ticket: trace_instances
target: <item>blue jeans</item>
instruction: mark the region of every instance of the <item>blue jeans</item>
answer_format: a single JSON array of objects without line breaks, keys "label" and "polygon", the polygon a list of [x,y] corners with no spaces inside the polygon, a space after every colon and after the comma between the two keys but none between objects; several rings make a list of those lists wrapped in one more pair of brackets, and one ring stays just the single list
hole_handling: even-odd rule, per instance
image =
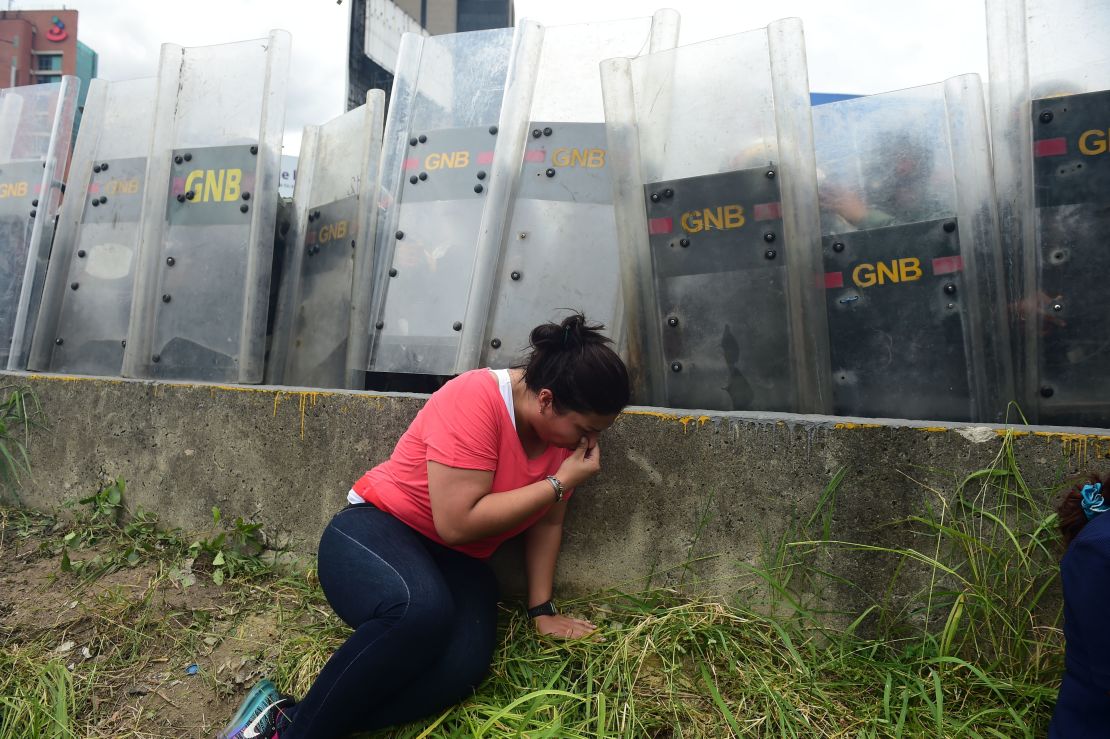
[{"label": "blue jeans", "polygon": [[487,673],[496,640],[498,588],[492,569],[484,562],[435,543],[388,514],[368,504],[348,507],[334,516],[321,537],[318,569],[321,586],[334,611],[355,631],[329,660],[306,696],[294,707],[292,725],[280,733],[281,739],[327,739],[412,721],[439,711],[471,695]]}]

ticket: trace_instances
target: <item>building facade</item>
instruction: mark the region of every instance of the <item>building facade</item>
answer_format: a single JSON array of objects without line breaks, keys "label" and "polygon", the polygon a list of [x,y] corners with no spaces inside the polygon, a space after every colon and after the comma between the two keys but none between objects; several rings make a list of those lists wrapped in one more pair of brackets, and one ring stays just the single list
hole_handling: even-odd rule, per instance
[{"label": "building facade", "polygon": [[36,10],[32,11],[0,11],[0,89],[18,86],[58,82],[64,74],[76,76],[82,80],[78,102],[78,119],[86,97],[90,81],[98,75],[98,57],[96,52],[78,40],[78,10]]},{"label": "building facade", "polygon": [[424,31],[430,35],[508,27],[514,23],[512,0],[350,0],[349,50],[346,110],[363,105],[368,89],[384,89],[388,97],[392,86],[396,46],[403,31]]}]

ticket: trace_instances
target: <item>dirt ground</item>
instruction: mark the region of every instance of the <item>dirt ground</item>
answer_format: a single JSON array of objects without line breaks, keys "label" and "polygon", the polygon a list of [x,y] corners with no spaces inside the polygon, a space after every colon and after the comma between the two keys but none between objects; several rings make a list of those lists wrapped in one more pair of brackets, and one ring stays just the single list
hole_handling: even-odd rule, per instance
[{"label": "dirt ground", "polygon": [[212,737],[225,724],[245,692],[260,676],[272,674],[290,620],[303,624],[317,614],[296,589],[281,585],[276,577],[252,579],[249,583],[230,581],[218,586],[199,564],[170,557],[146,556],[133,565],[95,578],[80,565],[119,548],[119,541],[107,540],[67,551],[75,566],[72,571],[63,572],[61,548],[68,526],[46,518],[12,520],[10,511],[0,516],[0,655],[8,665],[22,655],[35,665],[60,660],[74,677],[76,735],[92,737]]}]

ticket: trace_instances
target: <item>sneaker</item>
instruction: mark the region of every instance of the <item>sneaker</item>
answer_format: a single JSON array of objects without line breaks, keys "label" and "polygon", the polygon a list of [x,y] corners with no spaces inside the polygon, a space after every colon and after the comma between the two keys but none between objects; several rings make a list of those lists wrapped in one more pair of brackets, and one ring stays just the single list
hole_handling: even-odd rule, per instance
[{"label": "sneaker", "polygon": [[292,707],[293,701],[289,698],[280,694],[270,680],[264,678],[250,691],[227,727],[217,735],[217,739],[275,739],[280,725],[286,717],[285,711]]}]

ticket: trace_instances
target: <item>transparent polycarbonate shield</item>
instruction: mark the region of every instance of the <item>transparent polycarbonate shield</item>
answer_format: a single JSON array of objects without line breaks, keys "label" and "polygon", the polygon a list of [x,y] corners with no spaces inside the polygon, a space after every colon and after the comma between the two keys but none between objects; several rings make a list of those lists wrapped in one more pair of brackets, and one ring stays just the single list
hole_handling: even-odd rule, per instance
[{"label": "transparent polycarbonate shield", "polygon": [[79,82],[76,78],[66,76],[60,82],[0,90],[0,356],[8,370],[25,369],[47,269],[54,218],[59,204],[69,155]]},{"label": "transparent polycarbonate shield", "polygon": [[42,170],[41,162],[35,160],[26,162],[0,162],[0,338],[0,350],[6,366],[10,368],[13,352],[11,343],[24,290],[24,277],[28,264],[35,261],[33,230],[39,220],[29,215],[36,209],[32,202],[38,196]]},{"label": "transparent polycarbonate shield", "polygon": [[667,367],[667,396],[669,405],[691,408],[777,410],[795,407],[794,387],[787,380],[790,376],[788,332],[781,320],[786,307],[786,267],[793,254],[784,247],[779,189],[768,165],[712,175],[655,182],[646,186],[651,252],[656,287],[657,320],[664,325],[662,344]]},{"label": "transparent polycarbonate shield", "polygon": [[121,371],[137,257],[138,234],[147,157],[153,124],[155,80],[150,78],[116,83],[93,79],[90,87],[69,173],[68,194],[61,207],[29,367],[58,372],[118,376]]},{"label": "transparent polycarbonate shield", "polygon": [[[1033,101],[1032,116],[1036,123],[1034,145],[1034,204],[1036,219],[1037,284],[1035,292],[1027,291],[1022,308],[1027,312],[1026,321],[1036,326],[1039,418],[1042,422],[1110,427],[1110,299],[1102,276],[1110,270],[1110,155],[1106,154],[1110,133],[1110,90]],[[1052,147],[1068,149],[1056,155]]]},{"label": "transparent polycarbonate shield", "polygon": [[825,411],[828,407],[824,309],[816,282],[819,229],[804,47],[800,21],[779,21],[765,29],[626,60],[609,60],[602,65],[608,140],[620,244],[621,287],[629,323],[629,352],[639,402],[694,408]]},{"label": "transparent polycarbonate shield", "polygon": [[835,413],[849,415],[948,420],[1002,421],[1011,390],[1000,249],[994,217],[994,196],[984,101],[978,76],[968,75],[937,84],[814,107],[813,117],[824,244],[823,248]]},{"label": "transparent polycarbonate shield", "polygon": [[381,265],[372,314],[370,371],[446,375],[463,370],[458,353],[464,327],[482,337],[513,179],[523,151],[525,131],[522,122],[528,108],[542,31],[536,25],[524,22],[519,27],[424,38],[410,33],[403,37],[383,144],[381,184],[383,206],[375,251]]},{"label": "transparent polycarbonate shield", "polygon": [[1110,59],[1110,5],[1096,0],[991,0],[987,3],[992,129],[1002,232],[1010,270],[1010,304],[1022,409],[1031,421],[1110,427],[1110,374],[1105,370],[1110,356],[1110,297],[1101,277],[1110,265],[1106,244],[1110,241]]},{"label": "transparent polycarbonate shield", "polygon": [[502,254],[487,333],[479,363],[484,366],[509,366],[520,360],[532,328],[546,321],[558,320],[566,310],[581,310],[592,322],[604,324],[610,335],[620,339],[622,323],[615,220],[612,207],[612,186],[609,175],[599,63],[614,56],[635,57],[650,50],[654,36],[668,35],[665,45],[673,47],[677,34],[677,13],[662,10],[657,21],[647,18],[546,28],[528,123],[528,141],[519,171],[517,188]]},{"label": "transparent polycarbonate shield", "polygon": [[[377,182],[385,94],[377,89],[368,93],[367,103],[319,127],[307,127],[302,142],[295,196],[295,237],[289,240],[270,361],[270,382],[313,387],[362,387],[366,363],[367,324],[373,255],[364,253],[371,246],[377,212]],[[356,261],[361,257],[364,273],[356,280]],[[361,351],[353,346],[361,341]]]},{"label": "transparent polycarbonate shield", "polygon": [[273,31],[267,39],[190,49],[165,44],[160,64],[154,126],[143,199],[138,272],[124,360],[124,375],[156,378],[255,383],[262,382],[268,300],[278,194],[279,163],[290,40],[287,32]]}]

